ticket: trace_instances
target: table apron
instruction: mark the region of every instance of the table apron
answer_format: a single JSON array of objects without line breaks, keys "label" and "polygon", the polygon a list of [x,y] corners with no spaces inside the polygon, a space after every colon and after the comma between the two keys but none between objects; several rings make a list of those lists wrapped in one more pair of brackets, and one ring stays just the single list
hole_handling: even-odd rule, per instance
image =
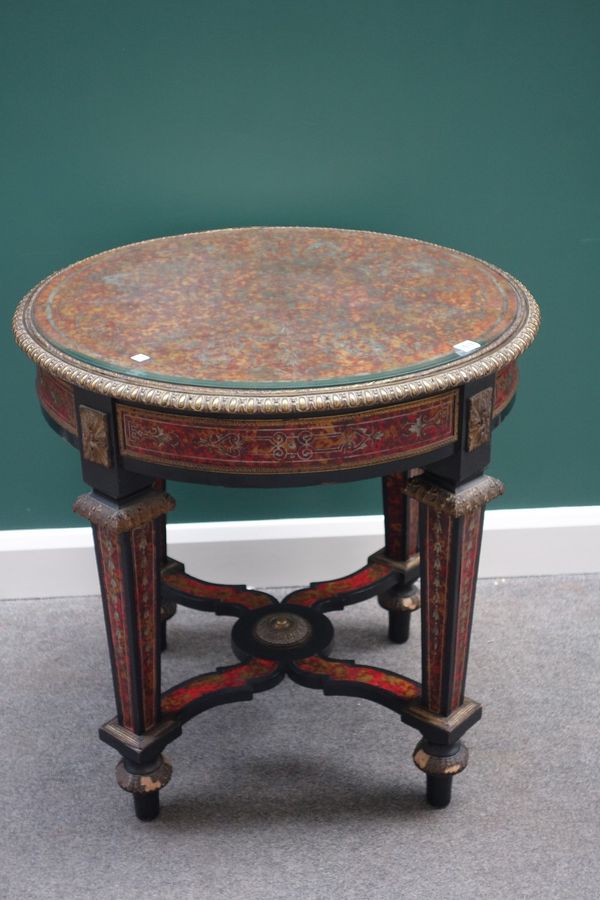
[{"label": "table apron", "polygon": [[[271,418],[211,416],[172,412],[115,401],[111,404],[116,427],[116,457],[121,468],[128,471],[185,481],[228,485],[271,486],[316,484],[333,481],[349,481],[378,476],[403,468],[420,467],[450,456],[456,451],[460,430],[460,388],[396,405],[336,414]],[[45,415],[56,430],[81,450],[76,398],[73,386],[40,369],[38,373],[38,396]],[[516,363],[511,363],[499,372],[496,378],[493,407],[493,425],[497,424],[509,410],[516,392],[518,377]]]}]

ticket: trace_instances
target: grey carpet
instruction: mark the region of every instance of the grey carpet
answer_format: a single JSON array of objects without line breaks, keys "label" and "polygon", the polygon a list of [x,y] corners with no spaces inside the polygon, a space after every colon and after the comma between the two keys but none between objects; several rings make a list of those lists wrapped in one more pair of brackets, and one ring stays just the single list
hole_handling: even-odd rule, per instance
[{"label": "grey carpet", "polygon": [[[3,761],[0,800],[0,895],[7,900],[33,898],[198,898],[231,900],[430,898],[564,898],[575,900],[600,897],[600,798],[598,753],[600,733],[600,575],[480,582],[467,694],[484,703],[484,718],[466,737],[472,753],[467,771],[455,779],[453,803],[440,812],[423,804],[424,779],[410,760],[418,735],[390,712],[364,700],[327,697],[288,682],[250,702],[220,707],[193,720],[167,752],[174,765],[173,781],[163,792],[161,817],[150,824],[134,819],[130,798],[117,788],[113,772],[117,754],[96,739],[96,726],[113,715],[113,702],[98,598],[1,602],[3,696],[0,725]],[[337,627],[335,655],[384,666],[418,678],[418,622],[408,646],[394,647],[385,642],[385,615],[373,600],[331,615]],[[170,626],[170,648],[164,659],[164,685],[232,660],[228,642],[231,620],[181,609]]]}]

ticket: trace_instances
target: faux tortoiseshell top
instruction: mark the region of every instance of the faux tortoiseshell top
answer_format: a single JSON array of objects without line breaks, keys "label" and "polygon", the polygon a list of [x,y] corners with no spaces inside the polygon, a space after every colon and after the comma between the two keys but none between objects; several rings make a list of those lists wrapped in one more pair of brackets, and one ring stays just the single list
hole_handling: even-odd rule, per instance
[{"label": "faux tortoiseshell top", "polygon": [[117,248],[71,265],[43,282],[31,295],[32,323],[44,342],[74,359],[108,372],[179,384],[262,389],[349,385],[429,370],[461,358],[465,353],[454,349],[468,341],[472,349],[487,348],[512,329],[524,310],[519,284],[500,270],[465,254],[420,241],[377,233],[331,229],[256,227],[205,232],[163,238]]}]

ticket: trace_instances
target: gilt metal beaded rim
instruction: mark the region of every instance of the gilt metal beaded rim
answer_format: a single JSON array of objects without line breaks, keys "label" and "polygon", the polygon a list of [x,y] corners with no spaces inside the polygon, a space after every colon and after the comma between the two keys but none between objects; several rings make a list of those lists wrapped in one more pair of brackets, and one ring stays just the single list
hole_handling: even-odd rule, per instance
[{"label": "gilt metal beaded rim", "polygon": [[[520,281],[500,268],[469,254],[433,243],[411,238],[414,242],[440,248],[476,260],[504,278],[515,288],[522,312],[520,319],[505,336],[469,356],[469,362],[461,359],[415,373],[341,386],[294,389],[235,389],[189,385],[185,391],[170,383],[121,374],[117,377],[107,375],[105,370],[88,363],[74,362],[72,357],[54,347],[36,329],[31,313],[32,301],[39,290],[58,273],[53,273],[33,288],[20,302],[13,317],[13,332],[18,346],[40,367],[61,380],[80,388],[126,402],[167,409],[224,415],[293,415],[299,413],[345,411],[388,405],[446,391],[493,374],[521,356],[533,341],[539,328],[540,318],[539,307],[529,291]],[[110,250],[87,258],[114,252]],[[170,236],[153,240],[168,240]],[[362,232],[385,235],[380,232]],[[344,229],[321,229],[336,231]]]}]

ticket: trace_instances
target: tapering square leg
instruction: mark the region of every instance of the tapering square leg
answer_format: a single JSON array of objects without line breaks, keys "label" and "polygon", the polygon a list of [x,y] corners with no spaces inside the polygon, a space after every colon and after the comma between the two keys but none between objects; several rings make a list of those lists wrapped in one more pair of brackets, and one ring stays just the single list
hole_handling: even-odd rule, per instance
[{"label": "tapering square leg", "polygon": [[398,473],[382,478],[385,531],[385,551],[380,557],[399,571],[401,577],[393,588],[378,596],[379,604],[388,611],[388,636],[393,643],[405,643],[409,637],[411,613],[419,608],[420,600],[419,593],[414,584],[419,576],[419,503],[405,493],[409,473]]},{"label": "tapering square leg", "polygon": [[[92,522],[116,699],[118,728],[124,742],[152,734],[160,724],[160,610],[159,579],[165,514],[175,503],[162,490],[150,489],[125,501],[117,502],[96,492],[79,496],[74,509]],[[171,767],[158,752],[145,760],[124,757],[117,767],[117,779],[120,786],[134,795],[136,813],[141,818],[153,818],[158,812],[158,792],[170,779]]]},{"label": "tapering square leg", "polygon": [[[167,648],[168,644],[167,639],[167,621],[175,615],[177,610],[177,605],[175,600],[171,598],[167,598],[160,596],[160,649],[163,653]],[[157,518],[156,525],[157,557],[158,556],[160,570],[163,570],[168,563],[167,550],[167,539],[166,532],[167,518],[165,513]],[[158,479],[153,482],[152,488],[160,493],[165,491],[165,481]]]},{"label": "tapering square leg", "polygon": [[422,703],[403,718],[421,730],[423,737],[414,754],[414,762],[427,776],[427,798],[433,806],[446,806],[450,800],[452,777],[466,767],[469,753],[458,738],[481,716],[481,706],[465,698],[465,686],[474,601],[485,504],[503,491],[501,482],[485,474],[451,490],[423,475],[411,480],[406,485],[407,494],[421,503],[421,530],[422,666]]}]

